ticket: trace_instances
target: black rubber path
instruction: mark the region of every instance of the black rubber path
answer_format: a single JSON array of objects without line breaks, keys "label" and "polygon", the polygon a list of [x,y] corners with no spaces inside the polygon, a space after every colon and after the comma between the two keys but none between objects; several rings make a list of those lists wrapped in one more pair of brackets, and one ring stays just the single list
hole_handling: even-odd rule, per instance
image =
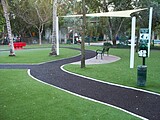
[{"label": "black rubber path", "polygon": [[[50,62],[38,65],[0,65],[0,69],[30,69],[31,71],[31,75],[42,81],[64,89],[80,95],[94,99],[99,101],[119,107],[128,111],[136,114],[151,120],[160,120],[160,95],[157,95],[144,92],[136,90],[120,87],[99,82],[73,75],[65,72],[60,69],[61,66],[68,63],[75,62],[80,60],[80,56],[75,57],[71,58]],[[95,52],[86,50],[86,59],[91,58],[95,56]]]}]

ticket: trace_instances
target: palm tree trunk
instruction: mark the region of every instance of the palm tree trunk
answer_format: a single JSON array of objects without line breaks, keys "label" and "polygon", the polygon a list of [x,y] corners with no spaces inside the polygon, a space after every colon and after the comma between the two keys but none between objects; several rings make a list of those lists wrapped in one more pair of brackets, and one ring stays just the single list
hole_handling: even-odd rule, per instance
[{"label": "palm tree trunk", "polygon": [[8,13],[7,5],[6,0],[1,0],[2,5],[3,9],[6,22],[8,34],[8,37],[10,42],[9,47],[10,45],[10,55],[8,56],[15,56],[14,48],[13,44],[12,33],[11,28],[10,21]]},{"label": "palm tree trunk", "polygon": [[57,33],[56,29],[56,25],[57,21],[56,22],[57,18],[56,20],[57,14],[57,0],[54,0],[53,5],[53,20],[52,33],[52,46],[50,55],[57,55],[56,48],[56,31]]}]

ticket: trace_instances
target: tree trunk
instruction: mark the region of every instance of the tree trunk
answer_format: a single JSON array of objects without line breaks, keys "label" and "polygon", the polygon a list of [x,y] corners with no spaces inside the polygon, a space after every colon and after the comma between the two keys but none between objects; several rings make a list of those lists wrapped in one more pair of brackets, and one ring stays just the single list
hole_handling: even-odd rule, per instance
[{"label": "tree trunk", "polygon": [[11,28],[10,21],[8,13],[6,0],[1,0],[2,5],[3,9],[6,22],[8,34],[8,36],[10,43],[9,42],[10,50],[10,55],[8,56],[15,56],[14,47],[13,43],[12,34]]},{"label": "tree trunk", "polygon": [[39,45],[43,44],[42,43],[42,38],[43,26],[45,25],[41,24],[43,25],[40,25],[39,29],[38,27],[39,33]]},{"label": "tree trunk", "polygon": [[85,4],[85,0],[82,0],[82,4],[83,14],[83,20],[82,27],[83,31],[82,36],[81,49],[81,68],[85,68],[85,45],[84,41],[85,37],[85,32],[86,26],[85,28],[86,24],[86,11]]},{"label": "tree trunk", "polygon": [[[109,27],[110,36],[110,40],[112,40],[112,42],[114,42],[113,37],[114,39],[112,29],[112,24],[110,16],[108,19]],[[115,43],[113,43],[113,44],[114,44]]]},{"label": "tree trunk", "polygon": [[42,40],[41,35],[42,37],[41,32],[41,31],[39,29],[39,45],[43,44],[41,42]]},{"label": "tree trunk", "polygon": [[56,46],[56,32],[59,32],[55,30],[57,29],[56,28],[57,18],[56,20],[57,14],[57,0],[54,0],[53,5],[53,12],[52,10],[53,14],[53,20],[52,33],[52,46],[50,55],[57,55]]}]

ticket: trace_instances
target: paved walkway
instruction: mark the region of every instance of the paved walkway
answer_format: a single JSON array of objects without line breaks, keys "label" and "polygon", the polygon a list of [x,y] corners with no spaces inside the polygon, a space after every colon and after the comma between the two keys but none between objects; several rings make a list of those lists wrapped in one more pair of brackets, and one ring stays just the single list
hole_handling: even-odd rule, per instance
[{"label": "paved walkway", "polygon": [[[99,54],[97,57],[97,60],[96,57],[95,57],[88,59],[85,61],[86,65],[99,64],[104,64],[118,61],[119,59],[120,61],[120,57],[115,56],[111,55],[104,54],[103,59],[101,59],[101,55]],[[77,62],[70,63],[73,64],[81,64],[81,62],[79,61]]]},{"label": "paved walkway", "polygon": [[[0,69],[30,69],[31,71],[31,75],[42,81],[72,92],[92,99],[119,107],[123,109],[151,120],[160,120],[160,95],[153,94],[141,91],[131,89],[117,86],[104,83],[92,80],[88,78],[85,78],[70,74],[63,71],[60,68],[62,65],[70,63],[79,61],[80,60],[80,56],[76,56],[76,57],[60,60],[46,63],[38,65],[0,65]],[[86,50],[86,60],[95,56],[95,52]]]}]

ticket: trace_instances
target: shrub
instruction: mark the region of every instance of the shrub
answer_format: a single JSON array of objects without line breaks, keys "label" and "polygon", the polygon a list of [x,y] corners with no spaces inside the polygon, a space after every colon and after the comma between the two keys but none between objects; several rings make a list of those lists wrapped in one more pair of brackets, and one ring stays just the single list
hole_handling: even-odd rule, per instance
[{"label": "shrub", "polygon": [[112,46],[112,44],[108,42],[106,42],[102,45],[107,46]]}]

